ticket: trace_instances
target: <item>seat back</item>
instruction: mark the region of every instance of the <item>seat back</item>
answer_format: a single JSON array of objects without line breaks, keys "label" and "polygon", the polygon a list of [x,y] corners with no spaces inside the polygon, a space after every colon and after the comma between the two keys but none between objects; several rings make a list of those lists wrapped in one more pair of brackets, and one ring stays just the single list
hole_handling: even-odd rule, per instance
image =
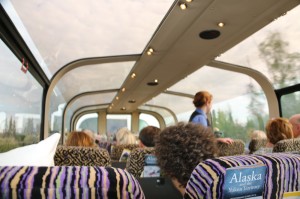
[{"label": "seat back", "polygon": [[239,155],[244,154],[245,148],[245,143],[241,140],[237,139],[231,144],[226,143],[222,142],[217,142],[217,146],[219,151],[218,155],[221,156],[226,156]]},{"label": "seat back", "polygon": [[102,142],[98,141],[98,143],[96,140],[96,144],[101,148],[106,149],[110,154],[111,152],[111,147],[112,143],[111,142],[107,142],[106,140],[106,142]]},{"label": "seat back", "polygon": [[215,199],[224,197],[224,193],[223,189],[226,171],[226,169],[239,166],[256,165],[262,164],[266,166],[266,170],[264,186],[264,190],[262,194],[264,199],[279,199],[283,198],[283,192],[294,192],[300,190],[300,168],[300,154],[278,153],[271,153],[264,155],[251,155],[231,156],[221,157],[213,159],[209,159],[202,162],[194,169],[187,184],[184,198],[191,198],[195,199],[198,198]]},{"label": "seat back", "polygon": [[128,171],[132,174],[137,178],[140,177],[144,169],[145,163],[145,155],[148,154],[153,154],[154,152],[154,148],[135,148],[137,149],[133,149],[130,154],[128,161],[127,159],[126,170]]},{"label": "seat back", "polygon": [[111,160],[108,151],[105,149],[100,148],[96,147],[95,148],[87,147],[62,146],[60,145],[61,146],[57,146],[56,152],[54,156],[54,162],[56,166],[110,166],[111,164]]},{"label": "seat back", "polygon": [[273,152],[300,152],[300,138],[295,138],[297,139],[288,139],[282,140],[278,142],[274,145]]},{"label": "seat back", "polygon": [[144,178],[137,178],[137,179],[139,183],[142,188],[146,198],[149,199],[182,199],[182,195],[181,194],[174,186],[170,178],[160,177],[146,177]]},{"label": "seat back", "polygon": [[129,173],[123,170],[110,167],[64,166],[44,167],[35,167],[26,166],[22,167],[0,167],[0,198],[54,198],[64,198],[68,199],[91,198],[137,198],[144,199],[145,197],[143,192],[137,180]]},{"label": "seat back", "polygon": [[119,161],[119,160],[124,149],[129,149],[131,151],[139,146],[136,144],[122,144],[120,145],[112,145],[111,150],[111,159],[115,161]]},{"label": "seat back", "polygon": [[256,151],[263,147],[265,147],[267,143],[267,139],[261,139],[253,138],[255,139],[251,139],[251,140],[248,147],[250,155],[251,154],[252,154]]}]

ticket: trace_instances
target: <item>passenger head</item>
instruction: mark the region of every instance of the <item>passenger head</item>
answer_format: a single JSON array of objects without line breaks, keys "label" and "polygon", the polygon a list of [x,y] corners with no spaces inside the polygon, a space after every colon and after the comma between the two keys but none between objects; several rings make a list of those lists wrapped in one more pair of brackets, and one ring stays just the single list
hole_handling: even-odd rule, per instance
[{"label": "passenger head", "polygon": [[116,141],[117,145],[124,144],[136,144],[136,138],[126,127],[122,127],[124,128],[119,129],[117,133],[116,134]]},{"label": "passenger head", "polygon": [[82,131],[88,135],[89,136],[95,141],[96,137],[93,131],[92,131],[88,129],[83,129]]},{"label": "passenger head", "polygon": [[171,126],[166,128],[157,136],[155,146],[155,153],[157,157],[158,163],[163,173],[167,176],[171,178],[175,185],[182,193],[193,170],[198,164],[199,162],[203,161],[208,158],[213,158],[217,154],[216,141],[214,136],[210,128],[206,128],[201,125],[190,123],[178,123],[177,125]]},{"label": "passenger head", "polygon": [[193,103],[196,108],[203,108],[201,107],[207,106],[208,110],[209,113],[210,110],[212,105],[212,101],[213,97],[209,92],[205,91],[199,91],[201,92],[197,92],[194,97]]},{"label": "passenger head", "polygon": [[253,139],[267,139],[267,136],[265,132],[260,130],[253,130],[251,133],[250,137],[251,141]]},{"label": "passenger head", "polygon": [[279,141],[281,140],[293,138],[292,124],[286,119],[284,118],[275,118],[269,120],[266,126],[266,131],[267,137],[270,143],[274,145],[275,144]]},{"label": "passenger head", "polygon": [[93,147],[95,146],[94,139],[89,136],[89,135],[82,131],[73,131],[75,132],[70,132],[67,138],[65,145],[68,146],[76,146],[89,147]]},{"label": "passenger head", "polygon": [[293,130],[293,135],[295,138],[300,137],[300,114],[296,114],[292,116],[291,116],[289,120],[293,127],[292,126]]},{"label": "passenger head", "polygon": [[159,134],[161,130],[158,128],[154,126],[148,126],[144,128],[140,131],[139,137],[140,143],[141,148],[142,147],[154,147],[155,143],[154,141],[155,137]]}]

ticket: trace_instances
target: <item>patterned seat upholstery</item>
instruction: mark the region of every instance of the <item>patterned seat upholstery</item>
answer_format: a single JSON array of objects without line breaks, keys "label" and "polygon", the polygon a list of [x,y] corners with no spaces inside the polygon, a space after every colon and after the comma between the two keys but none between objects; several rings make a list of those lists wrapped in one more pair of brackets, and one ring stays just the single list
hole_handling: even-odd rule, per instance
[{"label": "patterned seat upholstery", "polygon": [[196,199],[200,198],[211,199],[216,199],[223,198],[224,195],[223,188],[226,169],[232,167],[248,165],[263,164],[267,166],[263,197],[266,199],[279,199],[283,198],[283,193],[286,192],[300,191],[300,154],[284,153],[272,153],[264,155],[251,155],[229,156],[206,160],[198,164],[192,173],[186,187],[184,198],[189,199]]},{"label": "patterned seat upholstery", "polygon": [[140,177],[144,169],[145,161],[145,155],[148,154],[153,154],[154,152],[154,148],[136,148],[131,151],[129,158],[126,165],[126,170],[130,172],[132,174],[137,178]]},{"label": "patterned seat upholstery", "polygon": [[106,149],[96,148],[85,147],[63,146],[58,146],[56,150],[56,152],[54,156],[54,162],[56,166],[111,166],[111,160],[108,152]]},{"label": "patterned seat upholstery", "polygon": [[99,143],[96,142],[99,147],[105,149],[110,153],[111,153],[111,147],[112,143],[110,142],[97,142]]},{"label": "patterned seat upholstery", "polygon": [[295,138],[297,139],[288,139],[282,140],[278,142],[274,145],[273,152],[300,152],[300,138]]},{"label": "patterned seat upholstery", "polygon": [[11,167],[4,167],[0,167],[0,198],[11,199],[19,198],[30,199],[40,198],[44,199],[48,198],[57,199],[61,198],[66,199],[73,199],[85,198],[89,199],[96,198],[121,198],[144,199],[145,197],[143,192],[137,180],[129,173],[123,170],[110,167],[64,166],[44,167],[19,166]]},{"label": "patterned seat upholstery", "polygon": [[256,151],[263,147],[265,147],[267,143],[267,139],[257,139],[255,138],[251,140],[248,147],[250,155],[251,154],[252,154]]},{"label": "patterned seat upholstery", "polygon": [[120,158],[124,149],[129,149],[131,151],[139,146],[136,144],[123,144],[121,145],[112,145],[111,150],[111,159],[117,161],[119,161]]},{"label": "patterned seat upholstery", "polygon": [[231,144],[230,144],[222,142],[217,142],[217,144],[219,151],[218,155],[221,156],[226,156],[239,155],[244,154],[245,148],[245,143],[241,140],[237,139]]}]

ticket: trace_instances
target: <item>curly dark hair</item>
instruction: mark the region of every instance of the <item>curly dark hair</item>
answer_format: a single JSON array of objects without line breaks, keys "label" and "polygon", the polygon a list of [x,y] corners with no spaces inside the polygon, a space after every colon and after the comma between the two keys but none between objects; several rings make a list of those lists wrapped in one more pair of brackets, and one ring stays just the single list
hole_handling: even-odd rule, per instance
[{"label": "curly dark hair", "polygon": [[154,126],[149,126],[145,127],[140,131],[139,138],[142,143],[147,147],[154,147],[155,143],[155,138],[161,131],[160,129]]},{"label": "curly dark hair", "polygon": [[165,128],[159,135],[156,139],[155,148],[155,153],[157,157],[158,163],[162,171],[166,176],[177,179],[181,186],[185,187],[193,170],[197,166],[199,162],[203,161],[206,159],[215,157],[217,155],[216,140],[210,128],[206,128],[201,125],[190,123],[183,123],[181,122],[176,125]]}]

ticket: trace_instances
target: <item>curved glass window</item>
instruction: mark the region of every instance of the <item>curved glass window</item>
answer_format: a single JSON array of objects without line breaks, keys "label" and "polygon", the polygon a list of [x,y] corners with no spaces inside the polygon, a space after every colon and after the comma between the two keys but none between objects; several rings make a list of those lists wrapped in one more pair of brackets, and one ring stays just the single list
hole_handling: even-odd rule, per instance
[{"label": "curved glass window", "polygon": [[98,114],[96,113],[92,113],[90,114],[86,114],[79,118],[79,119],[76,125],[76,130],[83,130],[87,129],[95,133],[96,132],[97,134],[98,130]]},{"label": "curved glass window", "polygon": [[152,111],[160,114],[163,118],[165,122],[166,126],[172,125],[176,123],[176,115],[172,115],[175,113],[169,111],[167,108],[158,106],[155,106],[147,103],[147,104],[144,105],[139,107],[139,109],[150,111]]},{"label": "curved glass window", "polygon": [[154,1],[144,0],[135,1],[129,0],[121,0],[107,1],[101,0],[79,1],[75,3],[71,1],[61,1],[57,0],[49,1],[41,1],[29,0],[25,1],[13,0],[4,0],[3,5],[15,24],[19,24],[19,31],[26,40],[27,44],[47,73],[49,79],[63,66],[75,60],[90,57],[98,57],[122,55],[135,54],[141,54],[157,28],[175,0],[169,0]]},{"label": "curved glass window", "polygon": [[87,106],[89,106],[101,104],[106,104],[110,103],[113,98],[116,94],[116,92],[112,92],[110,93],[97,93],[89,95],[84,96],[79,98],[72,103],[68,108],[66,112],[65,125],[65,132],[70,131],[71,119],[71,118],[76,111],[81,108]]},{"label": "curved glass window", "polygon": [[28,71],[25,74],[21,69],[22,64],[9,49],[1,39],[0,42],[0,117],[0,153],[16,147],[36,143],[40,140],[41,108],[42,104],[43,88]]},{"label": "curved glass window", "polygon": [[[196,71],[167,90],[192,96],[199,91],[209,91],[213,96],[213,109],[211,113],[213,122],[213,126],[224,132],[224,136],[243,140],[247,142],[248,132],[254,129],[259,129],[264,130],[265,123],[269,116],[269,111],[266,98],[260,86],[250,77],[243,74],[207,66],[205,66]],[[179,121],[188,121],[191,114],[195,109],[193,102],[193,97],[189,98],[185,97],[186,100],[173,100],[173,96],[169,95],[169,99],[165,97],[166,106],[173,110],[179,110],[184,107],[185,112],[176,112]]]},{"label": "curved glass window", "polygon": [[139,131],[145,127],[147,126],[151,126],[149,125],[154,126],[160,128],[159,122],[158,121],[154,116],[149,114],[141,113],[139,116]]},{"label": "curved glass window", "polygon": [[300,30],[300,24],[295,22],[295,20],[300,18],[300,7],[299,5],[285,15],[272,22],[267,26],[257,32],[220,56],[216,59],[218,60],[256,69],[266,75],[273,84],[276,89],[281,88],[298,83],[300,83],[300,42],[299,38]]},{"label": "curved glass window", "polygon": [[117,62],[115,63],[109,63],[93,65],[87,65],[80,67],[74,69],[65,74],[58,82],[56,86],[54,92],[56,93],[58,100],[62,98],[66,101],[68,101],[75,96],[82,93],[94,91],[106,90],[115,89],[119,89],[135,63],[136,62]]},{"label": "curved glass window", "polygon": [[127,127],[130,131],[131,129],[131,115],[129,114],[121,114],[123,115],[115,114],[108,114],[106,118],[107,120],[107,136],[111,142],[114,138],[117,131],[122,128],[125,127]]},{"label": "curved glass window", "polygon": [[300,91],[298,91],[296,92],[282,96],[280,100],[281,102],[282,116],[286,118],[290,118],[291,116],[295,114],[299,114],[300,112],[300,108],[299,104],[300,100]]},{"label": "curved glass window", "polygon": [[147,102],[148,105],[165,107],[166,108],[173,111],[178,121],[182,121],[186,120],[185,115],[187,112],[193,109],[192,99],[188,97],[169,94],[164,93],[162,94],[161,94]]}]

